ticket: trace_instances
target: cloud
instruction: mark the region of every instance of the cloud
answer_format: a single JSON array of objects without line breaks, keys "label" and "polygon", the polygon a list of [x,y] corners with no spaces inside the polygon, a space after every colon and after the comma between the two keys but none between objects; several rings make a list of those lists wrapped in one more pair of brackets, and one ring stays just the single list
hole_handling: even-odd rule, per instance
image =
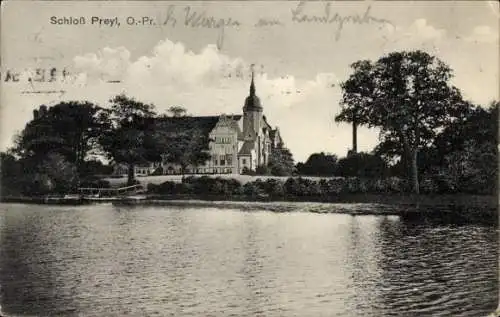
[{"label": "cloud", "polygon": [[437,51],[436,47],[443,43],[446,38],[447,33],[446,30],[437,28],[429,24],[426,19],[421,18],[414,20],[409,26],[397,26],[386,24],[382,30],[382,36],[385,40],[385,51],[402,50],[423,49],[429,51]]},{"label": "cloud", "polygon": [[[166,109],[172,104],[181,104],[194,114],[205,114],[210,111],[217,113],[220,109],[240,113],[243,101],[247,94],[250,77],[250,63],[238,57],[231,57],[221,53],[214,45],[208,45],[198,53],[186,49],[183,43],[171,41],[167,39],[159,42],[153,49],[150,55],[138,57],[136,61],[129,61],[130,54],[125,48],[115,49],[107,48],[97,54],[91,54],[75,57],[75,66],[81,75],[89,77],[89,85],[93,85],[90,78],[99,79],[121,75],[120,79],[120,85],[128,93],[155,103],[161,109]],[[264,104],[270,104],[270,108],[288,108],[302,101],[309,95],[323,89],[329,89],[337,83],[336,77],[332,74],[318,74],[313,80],[298,80],[291,75],[271,79],[266,73],[256,73],[256,80],[259,95]]]},{"label": "cloud", "polygon": [[406,36],[411,37],[416,37],[417,39],[425,41],[430,40],[438,40],[444,38],[446,34],[446,31],[442,29],[438,29],[427,23],[426,19],[416,19],[410,26],[405,34]]},{"label": "cloud", "polygon": [[169,40],[165,40],[156,45],[151,56],[143,56],[129,66],[125,79],[127,82],[141,85],[149,84],[178,85],[190,86],[203,84],[208,86],[212,83],[216,83],[231,73],[235,77],[237,72],[242,73],[244,65],[242,60],[231,58],[219,52],[215,45],[208,45],[198,54],[186,49],[183,44],[179,42],[175,43]]},{"label": "cloud", "polygon": [[106,47],[97,53],[89,53],[83,56],[76,56],[73,61],[76,70],[87,75],[89,81],[98,79],[108,81],[119,80],[130,65],[130,53],[125,47],[112,48]]},{"label": "cloud", "polygon": [[473,29],[472,34],[467,37],[466,36],[466,41],[470,42],[479,43],[498,43],[499,39],[499,34],[495,31],[489,26],[483,25],[479,25],[481,26],[477,26]]}]

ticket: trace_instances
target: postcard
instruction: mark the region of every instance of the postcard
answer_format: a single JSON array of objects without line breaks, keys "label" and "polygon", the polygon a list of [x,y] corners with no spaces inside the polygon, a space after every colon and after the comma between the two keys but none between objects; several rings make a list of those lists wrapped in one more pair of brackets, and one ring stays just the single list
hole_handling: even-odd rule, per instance
[{"label": "postcard", "polygon": [[487,316],[498,307],[498,211],[499,3],[490,1],[9,1],[1,4],[0,143],[1,158],[0,205],[0,316]]}]

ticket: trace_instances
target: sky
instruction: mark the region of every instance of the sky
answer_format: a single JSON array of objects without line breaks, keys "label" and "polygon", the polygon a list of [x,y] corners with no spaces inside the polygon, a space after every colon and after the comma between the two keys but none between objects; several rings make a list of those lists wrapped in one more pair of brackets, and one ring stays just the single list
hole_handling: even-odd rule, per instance
[{"label": "sky", "polygon": [[[172,105],[181,105],[192,115],[240,114],[248,92],[251,63],[255,65],[257,94],[261,99],[269,124],[278,127],[285,142],[297,161],[304,161],[313,152],[325,152],[345,156],[352,143],[350,125],[333,122],[340,110],[341,84],[350,74],[349,64],[361,59],[375,60],[392,51],[420,49],[438,57],[451,66],[454,72],[453,82],[468,100],[480,105],[499,99],[499,7],[497,2],[469,1],[341,1],[329,2],[263,1],[175,2],[171,1],[49,2],[10,1],[2,3],[1,34],[0,151],[12,146],[14,137],[32,117],[32,111],[41,104],[52,105],[65,100],[88,100],[106,107],[110,98],[122,92],[141,101],[154,104],[158,113],[164,113]],[[358,135],[358,150],[369,151],[378,143],[378,131],[360,127]],[[52,24],[65,19],[82,20],[86,24]],[[37,68],[45,70],[45,79],[36,74]],[[18,81],[13,81],[9,74],[19,73]],[[332,23],[322,23],[321,18],[327,15]],[[51,68],[57,68],[51,81]]]}]

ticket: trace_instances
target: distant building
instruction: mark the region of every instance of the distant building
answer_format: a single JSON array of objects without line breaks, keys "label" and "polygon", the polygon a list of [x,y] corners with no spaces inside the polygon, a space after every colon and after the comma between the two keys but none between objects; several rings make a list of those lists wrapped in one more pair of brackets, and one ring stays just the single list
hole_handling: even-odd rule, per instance
[{"label": "distant building", "polygon": [[[172,124],[178,124],[180,128],[186,124],[195,125],[208,135],[210,140],[209,147],[209,152],[211,159],[197,166],[188,166],[185,172],[187,174],[242,174],[244,170],[255,171],[258,166],[268,166],[270,154],[273,149],[282,147],[283,141],[277,128],[273,129],[263,114],[263,107],[256,93],[253,72],[248,94],[245,100],[242,115],[228,115],[187,117],[172,117],[162,118],[158,120],[168,120]],[[154,174],[181,174],[181,167],[177,164],[172,164],[165,161],[142,166],[135,167],[136,176],[142,176]],[[115,174],[126,175],[127,171],[126,166],[116,165]]]}]

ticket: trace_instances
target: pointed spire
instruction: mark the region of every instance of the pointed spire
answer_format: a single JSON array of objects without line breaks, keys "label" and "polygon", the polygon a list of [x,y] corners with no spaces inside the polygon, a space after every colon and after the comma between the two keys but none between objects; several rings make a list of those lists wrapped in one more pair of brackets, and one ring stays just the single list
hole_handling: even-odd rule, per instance
[{"label": "pointed spire", "polygon": [[251,78],[250,91],[249,95],[245,100],[245,104],[243,108],[244,112],[249,111],[257,111],[262,112],[262,106],[259,99],[256,94],[256,92],[254,80],[254,64],[252,64],[251,67]]},{"label": "pointed spire", "polygon": [[256,64],[251,64],[251,79],[250,92],[250,96],[255,96],[255,92],[254,75],[254,65]]}]

